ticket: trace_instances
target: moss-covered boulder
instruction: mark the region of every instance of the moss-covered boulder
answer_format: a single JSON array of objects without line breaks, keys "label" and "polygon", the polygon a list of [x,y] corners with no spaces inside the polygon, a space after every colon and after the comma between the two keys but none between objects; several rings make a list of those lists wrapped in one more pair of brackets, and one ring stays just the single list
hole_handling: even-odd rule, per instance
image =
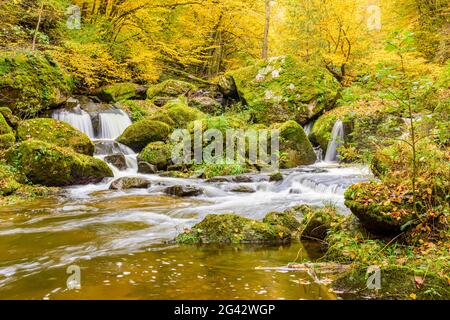
[{"label": "moss-covered boulder", "polygon": [[139,154],[138,159],[146,162],[154,166],[159,170],[166,170],[171,163],[172,154],[172,150],[173,146],[170,144],[160,141],[156,141],[158,142],[153,142],[148,144]]},{"label": "moss-covered boulder", "polygon": [[190,106],[208,114],[214,115],[222,113],[222,105],[216,100],[210,97],[204,96],[198,96],[200,97],[196,97],[189,99],[189,106]]},{"label": "moss-covered boulder", "polygon": [[5,119],[8,125],[14,129],[16,128],[20,121],[20,119],[12,113],[11,109],[7,107],[0,107],[0,113]]},{"label": "moss-covered boulder", "polygon": [[164,107],[167,112],[168,116],[175,122],[175,128],[185,128],[189,122],[202,119],[206,116],[200,111],[187,105],[187,101],[183,98],[173,100],[169,101]]},{"label": "moss-covered boulder", "polygon": [[160,109],[149,100],[127,100],[125,101],[119,102],[114,105],[118,107],[129,115],[133,122],[136,122],[152,115]]},{"label": "moss-covered boulder", "polygon": [[191,244],[226,243],[253,243],[276,242],[283,242],[290,241],[291,237],[291,233],[289,229],[277,225],[273,226],[266,223],[238,216],[233,214],[223,214],[221,215],[207,215],[202,222],[195,225],[192,229],[181,234],[176,238],[176,242],[184,244]]},{"label": "moss-covered boulder", "polygon": [[21,187],[23,183],[26,183],[26,178],[19,173],[12,167],[3,163],[0,163],[0,196],[8,196],[12,194]]},{"label": "moss-covered boulder", "polygon": [[188,94],[197,90],[197,87],[193,84],[183,81],[170,79],[150,87],[147,92],[147,98],[155,103],[156,105],[161,106],[171,100],[180,96],[187,96]]},{"label": "moss-covered boulder", "polygon": [[65,122],[49,118],[38,118],[22,121],[18,127],[17,132],[18,139],[22,141],[33,139],[43,141],[63,147],[69,147],[79,153],[87,155],[93,155],[95,149],[94,145],[87,135],[79,131],[67,123]]},{"label": "moss-covered boulder", "polygon": [[0,115],[0,135],[12,133],[13,131],[12,129],[7,122],[5,118],[1,113]]},{"label": "moss-covered boulder", "polygon": [[293,119],[302,124],[334,104],[339,88],[339,84],[325,68],[301,62],[290,56],[273,58],[266,62],[261,61],[251,66],[231,72],[227,75],[233,77],[241,99],[253,110],[256,121],[264,123],[282,122]]},{"label": "moss-covered boulder", "polygon": [[173,120],[169,114],[168,110],[160,108],[155,112],[151,114],[148,118],[149,119],[162,122],[165,123],[171,127],[175,127],[176,125],[175,121]]},{"label": "moss-covered boulder", "polygon": [[72,82],[70,78],[64,74],[49,54],[31,53],[21,53],[5,52],[0,54],[0,105],[10,108],[14,114],[24,117],[32,117],[51,106],[55,106],[61,104],[67,99],[72,88]]},{"label": "moss-covered boulder", "polygon": [[146,118],[129,126],[117,140],[118,142],[128,146],[137,152],[141,151],[142,149],[146,147],[149,143],[159,141],[165,141],[168,137],[172,130],[170,126],[165,123]]},{"label": "moss-covered boulder", "polygon": [[7,149],[13,145],[16,141],[16,137],[14,133],[7,133],[9,134],[4,134],[0,135],[0,150],[3,149]]},{"label": "moss-covered boulder", "polygon": [[273,226],[279,226],[284,227],[288,229],[292,232],[294,233],[298,232],[300,228],[300,224],[299,219],[298,221],[295,214],[293,211],[287,210],[289,211],[281,212],[273,212],[268,214],[264,217],[263,222]]},{"label": "moss-covered boulder", "polygon": [[340,219],[335,209],[331,207],[319,208],[315,209],[308,207],[302,207],[303,219],[301,225],[301,237],[309,240],[313,239],[317,239],[321,240],[325,239],[329,231],[334,225],[340,221]]},{"label": "moss-covered boulder", "polygon": [[369,290],[367,284],[368,278],[367,267],[359,267],[345,274],[333,282],[332,286],[335,291],[343,292],[343,296],[349,299],[359,299],[362,297],[373,299],[394,300],[405,300],[409,299],[426,300],[446,300],[450,299],[450,287],[448,284],[448,280],[443,277],[431,272],[415,270],[411,268],[399,266],[380,267],[381,282],[380,290]]},{"label": "moss-covered boulder", "polygon": [[97,183],[106,177],[112,177],[113,173],[106,163],[96,158],[74,152],[72,149],[61,147],[38,140],[28,140],[14,146],[6,152],[6,157],[8,164],[12,166],[24,174],[31,182],[48,186],[62,186],[93,183]]},{"label": "moss-covered boulder", "polygon": [[346,190],[345,197],[345,204],[360,221],[364,228],[373,233],[379,235],[397,235],[408,228],[420,222],[417,218],[412,205],[413,201],[412,193],[406,185],[387,184],[380,182],[357,183]]},{"label": "moss-covered boulder", "polygon": [[280,133],[280,150],[281,154],[280,165],[283,168],[292,168],[301,165],[309,165],[315,163],[317,159],[315,152],[301,125],[294,121],[291,120],[284,123],[274,125],[274,128],[278,129]]},{"label": "moss-covered boulder", "polygon": [[109,85],[104,87],[100,89],[98,94],[99,98],[106,102],[114,102],[123,101],[127,100],[140,98],[145,99],[146,93],[146,88],[136,84],[127,82],[129,83],[118,83]]}]

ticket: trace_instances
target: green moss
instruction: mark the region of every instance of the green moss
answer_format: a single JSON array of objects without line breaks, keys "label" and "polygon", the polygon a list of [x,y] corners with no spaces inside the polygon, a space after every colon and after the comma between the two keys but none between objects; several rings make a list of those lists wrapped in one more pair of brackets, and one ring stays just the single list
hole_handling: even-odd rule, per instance
[{"label": "green moss", "polygon": [[106,163],[98,159],[88,156],[76,153],[72,149],[61,147],[37,140],[29,140],[16,145],[5,153],[8,164],[12,166],[24,174],[31,182],[48,186],[62,186],[78,184],[83,184],[99,182],[104,178],[113,176],[112,172]]},{"label": "green moss", "polygon": [[321,116],[314,124],[309,137],[314,144],[318,145],[324,150],[326,150],[331,139],[332,130],[337,120],[341,120],[344,125],[344,130],[345,136],[344,147],[348,148],[352,147],[356,152],[358,158],[362,158],[364,154],[374,150],[374,146],[380,143],[388,144],[391,139],[401,135],[403,123],[401,119],[390,114],[390,109],[392,102],[380,100],[376,97],[372,97],[367,100],[356,100],[349,105],[337,108],[330,111]]},{"label": "green moss", "polygon": [[331,207],[324,207],[326,208],[310,209],[303,210],[303,219],[301,225],[301,234],[303,238],[310,239],[318,239],[323,240],[327,235],[333,224],[337,223],[341,220],[337,213],[335,209]]},{"label": "green moss", "polygon": [[12,129],[8,124],[5,118],[1,113],[0,115],[0,134],[7,134],[12,133]]},{"label": "green moss", "polygon": [[148,118],[155,121],[159,121],[165,123],[171,127],[175,127],[176,123],[175,122],[170,116],[167,110],[163,109],[158,109],[157,111],[150,116]]},{"label": "green moss", "polygon": [[[447,281],[438,275],[431,272],[418,271],[407,267],[390,266],[381,268],[381,289],[377,290],[369,290],[367,287],[367,267],[360,267],[346,274],[342,277],[336,280],[333,284],[333,288],[340,291],[353,292],[354,297],[359,296],[370,297],[373,299],[387,299],[402,300],[415,298],[421,300],[446,300],[450,299],[450,287]],[[423,284],[419,286],[415,284],[417,278],[424,279]]]},{"label": "green moss", "polygon": [[184,95],[197,90],[196,86],[190,83],[182,81],[169,79],[163,82],[155,85],[149,88],[147,92],[147,98],[152,100],[158,99],[160,97],[164,97],[175,98],[179,96]]},{"label": "green moss", "polygon": [[214,99],[210,97],[202,96],[200,97],[196,97],[189,100],[189,106],[190,106],[208,114],[214,115],[222,113],[222,105]]},{"label": "green moss", "polygon": [[93,155],[95,147],[87,135],[84,134],[65,122],[49,118],[37,118],[21,122],[17,130],[17,135],[19,140],[24,141],[29,139],[33,139],[43,141],[63,147],[69,147],[75,150],[76,152],[88,155]]},{"label": "green moss", "polygon": [[297,219],[293,211],[287,211],[285,212],[280,212],[282,213],[275,212],[267,214],[263,220],[263,222],[269,224],[269,225],[285,227],[286,228],[293,232],[298,232],[300,227],[300,223]]},{"label": "green moss", "polygon": [[3,116],[10,127],[15,128],[16,128],[20,120],[18,117],[14,116],[11,110],[12,109],[10,109],[6,107],[0,107],[0,114],[3,115]]},{"label": "green moss", "polygon": [[139,159],[143,160],[155,166],[160,170],[166,170],[171,161],[172,153],[172,145],[168,144],[164,142],[159,141],[157,142],[153,142],[149,144],[143,149],[139,155]]},{"label": "green moss", "polygon": [[117,140],[119,142],[128,146],[136,151],[141,151],[148,144],[152,142],[161,141],[166,141],[171,131],[171,127],[165,123],[158,121],[156,121],[146,118],[135,123],[128,127],[124,132]]},{"label": "green moss", "polygon": [[291,237],[290,229],[276,225],[274,226],[269,224],[246,218],[231,214],[224,214],[222,215],[207,215],[202,222],[198,223],[190,230],[178,236],[176,240],[179,243],[189,244],[196,243],[243,243],[274,242],[280,242],[289,241]]},{"label": "green moss", "polygon": [[138,97],[138,93],[139,85],[132,83],[117,83],[105,87],[100,90],[99,97],[103,100],[109,102],[114,102],[123,101]]},{"label": "green moss", "polygon": [[273,126],[280,131],[280,151],[282,154],[280,161],[280,165],[284,168],[289,168],[296,167],[300,165],[308,165],[316,162],[317,158],[312,146],[303,129],[297,122],[291,120],[284,123]]},{"label": "green moss", "polygon": [[345,204],[360,221],[366,229],[376,234],[387,235],[397,235],[401,233],[405,227],[413,225],[414,222],[418,223],[411,204],[412,196],[407,190],[406,186],[385,184],[378,182],[357,183],[346,190],[345,195]]},{"label": "green moss", "polygon": [[185,128],[188,123],[195,120],[199,120],[204,118],[204,114],[200,111],[194,108],[189,107],[186,103],[185,99],[179,99],[173,100],[167,103],[164,108],[167,112],[169,116],[175,123],[176,128]]},{"label": "green moss", "polygon": [[17,53],[5,52],[0,55],[0,104],[10,108],[14,113],[22,117],[32,117],[51,106],[62,103],[69,94],[72,88],[72,83],[71,79],[64,75],[60,68],[56,65],[50,55],[37,53]]},{"label": "green moss", "polygon": [[20,175],[13,167],[0,163],[0,196],[8,196],[12,194],[21,187],[23,182],[25,182],[25,178]]},{"label": "green moss", "polygon": [[0,149],[7,149],[13,145],[16,141],[16,137],[14,133],[10,133],[8,134],[4,134],[0,135]]},{"label": "green moss", "polygon": [[240,96],[254,112],[254,116],[257,122],[267,123],[282,122],[292,119],[296,120],[300,123],[304,123],[327,107],[333,104],[339,88],[338,82],[331,76],[327,70],[321,67],[303,63],[290,56],[271,59],[268,63],[261,61],[252,66],[233,71],[228,74],[234,78]]},{"label": "green moss", "polygon": [[147,100],[128,100],[121,103],[115,104],[123,110],[129,114],[133,122],[136,122],[152,115],[160,109],[151,102]]}]

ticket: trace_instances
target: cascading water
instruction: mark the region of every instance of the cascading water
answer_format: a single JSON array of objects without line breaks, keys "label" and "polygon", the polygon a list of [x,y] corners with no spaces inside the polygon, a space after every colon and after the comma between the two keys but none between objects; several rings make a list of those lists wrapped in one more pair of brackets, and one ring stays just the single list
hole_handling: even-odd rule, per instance
[{"label": "cascading water", "polygon": [[110,164],[110,166],[113,171],[115,177],[122,176],[129,174],[137,174],[137,156],[133,150],[115,141],[132,123],[128,115],[121,110],[116,109],[112,109],[104,111],[100,111],[98,114],[99,121],[98,136],[95,136],[91,115],[78,106],[70,111],[64,109],[55,111],[52,116],[55,119],[66,122],[87,135],[93,141],[96,146],[95,156],[103,161],[106,156],[120,154],[124,155],[128,169],[122,172]]},{"label": "cascading water", "polygon": [[115,140],[124,132],[126,128],[132,124],[131,120],[126,113],[121,110],[111,110],[113,111],[99,113],[99,126],[100,124],[99,133],[99,139],[108,139]]},{"label": "cascading water", "polygon": [[84,133],[91,139],[95,139],[94,131],[91,118],[89,114],[83,110],[78,106],[71,111],[63,110],[58,110],[52,113],[52,117],[57,120],[63,121],[69,123],[80,131]]},{"label": "cascading water", "polygon": [[314,121],[310,121],[312,122],[308,122],[304,127],[304,130],[306,135],[307,135],[308,137],[311,132],[312,128],[314,124]]},{"label": "cascading water", "polygon": [[325,161],[328,162],[336,162],[338,159],[338,154],[339,156],[338,150],[342,145],[344,141],[344,128],[342,120],[338,120],[334,125],[331,136],[333,136],[332,137],[328,145],[325,157]]}]

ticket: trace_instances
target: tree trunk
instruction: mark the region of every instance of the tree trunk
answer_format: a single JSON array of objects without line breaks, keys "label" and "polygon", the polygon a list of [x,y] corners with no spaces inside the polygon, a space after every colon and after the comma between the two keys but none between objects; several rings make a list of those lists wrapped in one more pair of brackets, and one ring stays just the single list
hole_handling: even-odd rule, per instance
[{"label": "tree trunk", "polygon": [[270,0],[265,0],[265,21],[264,36],[263,41],[262,58],[263,60],[267,60],[268,56],[268,49],[269,43],[268,45],[269,38],[270,18]]},{"label": "tree trunk", "polygon": [[39,30],[41,22],[43,11],[44,3],[42,0],[41,3],[39,10],[38,16],[38,20],[35,31],[34,32],[32,47],[32,51],[34,51],[36,46],[37,34]]}]

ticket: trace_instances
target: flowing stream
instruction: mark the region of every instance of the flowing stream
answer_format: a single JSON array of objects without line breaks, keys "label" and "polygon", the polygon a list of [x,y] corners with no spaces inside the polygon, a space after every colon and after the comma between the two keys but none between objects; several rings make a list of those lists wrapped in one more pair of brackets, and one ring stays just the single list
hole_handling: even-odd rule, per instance
[{"label": "flowing stream", "polygon": [[[114,141],[131,122],[126,114],[120,112],[101,114],[99,137],[93,137],[92,123],[83,113],[65,114],[60,110],[53,116],[75,125],[94,139],[97,157],[103,158],[107,155],[121,153],[127,157],[128,169],[121,171],[113,167],[115,177],[99,184],[67,188],[64,196],[38,199],[28,204],[0,208],[0,298],[21,299],[285,299],[335,299],[336,295],[329,292],[326,283],[316,283],[308,274],[255,270],[256,267],[279,267],[306,257],[313,259],[320,257],[317,245],[310,243],[294,243],[290,245],[226,245],[180,246],[169,243],[176,235],[200,221],[208,214],[233,213],[255,219],[262,219],[268,212],[279,211],[302,204],[321,206],[331,203],[346,212],[343,193],[350,184],[366,180],[369,174],[366,168],[342,167],[335,163],[318,162],[314,165],[282,171],[284,181],[270,182],[267,174],[248,174],[249,182],[210,182],[200,179],[169,178],[156,175],[142,175],[137,173],[136,156],[132,150]],[[124,176],[143,176],[152,182],[148,189],[121,191],[108,190],[112,180]],[[162,190],[170,185],[189,185],[201,188],[204,192],[201,196],[186,198],[168,197]],[[81,290],[69,290],[66,285],[68,265],[81,267]],[[252,192],[238,192],[243,187]]]}]

